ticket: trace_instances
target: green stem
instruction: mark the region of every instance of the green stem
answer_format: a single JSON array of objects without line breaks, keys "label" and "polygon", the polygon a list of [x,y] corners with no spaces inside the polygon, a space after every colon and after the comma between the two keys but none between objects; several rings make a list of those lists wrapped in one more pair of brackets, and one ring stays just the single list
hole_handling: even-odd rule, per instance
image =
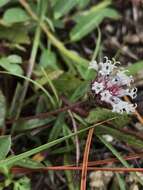
[{"label": "green stem", "polygon": [[[38,50],[40,39],[41,30],[40,23],[42,21],[43,17],[44,14],[46,9],[43,9],[42,11],[41,9],[41,13],[39,22],[36,29],[34,38],[33,45],[29,61],[28,70],[26,76],[27,78],[31,78],[32,72],[35,64],[36,58],[36,57]],[[25,80],[23,87],[23,92],[20,98],[19,105],[18,110],[17,108],[16,119],[18,119],[19,118],[23,105],[24,100],[29,86],[29,81],[27,80]],[[15,123],[12,127],[12,131],[11,132],[13,133],[15,129]],[[42,5],[42,0],[41,3]]]},{"label": "green stem", "polygon": [[[27,78],[31,78],[32,73],[34,66],[37,53],[38,49],[39,42],[41,30],[39,26],[38,26],[35,33],[34,41],[31,54],[30,58],[29,63],[28,71],[26,76]],[[20,101],[16,116],[16,119],[18,119],[20,115],[22,108],[25,97],[28,89],[29,83],[29,81],[27,80],[25,80],[23,90],[23,92],[20,98]]]},{"label": "green stem", "polygon": [[85,59],[79,56],[79,55],[72,51],[67,49],[66,48],[62,43],[62,42],[59,41],[49,30],[44,22],[40,22],[38,17],[37,16],[31,9],[29,5],[26,1],[22,0],[19,0],[21,4],[26,10],[28,13],[32,18],[34,20],[39,23],[42,29],[46,34],[47,36],[50,40],[53,45],[60,51],[68,58],[74,62],[75,62],[85,67],[89,66],[88,65],[88,60]]}]

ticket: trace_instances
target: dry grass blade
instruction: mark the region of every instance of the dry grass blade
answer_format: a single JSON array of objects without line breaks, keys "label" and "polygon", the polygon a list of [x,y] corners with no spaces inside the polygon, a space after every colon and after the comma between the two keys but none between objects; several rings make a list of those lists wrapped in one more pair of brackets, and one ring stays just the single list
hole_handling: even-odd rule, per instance
[{"label": "dry grass blade", "polygon": [[[69,170],[74,171],[82,171],[82,167],[78,166],[80,167],[68,167],[64,166],[63,168],[63,165],[60,169],[60,167],[56,168],[58,167],[54,167],[50,166],[52,167],[47,167],[40,169],[30,169],[15,167],[12,169],[12,173],[15,174],[20,174],[18,173],[25,174],[37,172],[42,172],[40,171],[47,172],[48,170],[57,171]],[[126,172],[126,173],[133,172],[141,172],[141,173],[143,172],[143,168],[124,168],[126,167],[118,168],[120,167],[113,168],[101,167],[103,168],[99,167],[87,167],[87,171],[100,171],[115,172],[120,172],[118,173],[123,172],[123,173]]]},{"label": "dry grass blade", "polygon": [[80,189],[82,190],[86,190],[86,183],[87,173],[88,163],[88,159],[90,148],[92,138],[94,130],[94,128],[93,128],[89,130],[87,139],[85,148],[84,152],[83,163],[82,168],[81,181],[81,185]]}]

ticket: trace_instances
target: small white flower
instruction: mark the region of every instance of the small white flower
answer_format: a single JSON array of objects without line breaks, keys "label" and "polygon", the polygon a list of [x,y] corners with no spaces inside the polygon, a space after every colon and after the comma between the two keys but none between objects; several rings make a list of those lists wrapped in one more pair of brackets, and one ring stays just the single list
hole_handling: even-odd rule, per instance
[{"label": "small white flower", "polygon": [[121,114],[124,112],[126,112],[128,114],[135,112],[136,105],[134,105],[125,101],[121,100],[116,104],[111,105],[113,106],[112,112],[122,113]]},{"label": "small white flower", "polygon": [[110,60],[106,57],[105,56],[106,61],[105,62],[101,62],[99,63],[100,69],[99,73],[103,76],[107,76],[112,72],[114,68],[116,68],[115,64],[113,64],[111,60]]},{"label": "small white flower", "polygon": [[96,61],[94,60],[90,62],[89,65],[88,69],[93,69],[97,71],[98,69],[98,65]]},{"label": "small white flower", "polygon": [[101,83],[99,83],[95,81],[92,85],[92,90],[96,92],[94,93],[97,94],[103,90],[104,88],[103,84]]},{"label": "small white flower", "polygon": [[131,88],[131,82],[133,82],[133,77],[126,74],[127,70],[123,71],[125,70],[118,69],[117,71],[117,67],[115,64],[119,63],[114,60],[112,61],[105,57],[105,62],[100,62],[98,67],[97,65],[97,62],[91,63],[93,64],[89,67],[92,68],[93,68],[98,71],[97,74],[96,78],[92,84],[91,88],[94,93],[98,96],[98,102],[100,101],[112,106],[112,112],[122,113],[126,112],[128,114],[135,112],[136,105],[132,104],[122,100],[121,98],[124,96],[129,96],[133,99],[136,98],[137,94],[137,88]]},{"label": "small white flower", "polygon": [[130,86],[131,82],[133,82],[133,77],[131,76],[126,75],[128,74],[124,74],[129,71],[127,70],[123,70],[125,71],[118,71],[116,75],[116,81],[117,79],[119,84],[120,82],[120,85],[125,85]]}]

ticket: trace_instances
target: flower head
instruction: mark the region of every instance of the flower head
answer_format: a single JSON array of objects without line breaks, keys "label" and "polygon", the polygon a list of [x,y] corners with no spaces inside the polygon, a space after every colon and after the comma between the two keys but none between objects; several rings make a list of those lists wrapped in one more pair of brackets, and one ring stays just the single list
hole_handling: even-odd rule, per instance
[{"label": "flower head", "polygon": [[120,69],[116,66],[118,62],[113,59],[113,61],[109,60],[106,56],[105,58],[105,62],[100,62],[98,65],[96,61],[92,61],[89,66],[89,69],[93,69],[97,71],[97,75],[96,79],[92,82],[91,87],[92,92],[97,96],[98,96],[98,100],[100,97],[100,101],[105,103],[111,106],[113,112],[122,113],[126,112],[127,114],[131,113],[135,111],[136,105],[127,102],[120,99],[124,96],[128,96],[132,98],[132,99],[136,98],[137,94],[137,88],[131,88],[131,84],[133,81],[133,77],[127,75],[127,70]]}]

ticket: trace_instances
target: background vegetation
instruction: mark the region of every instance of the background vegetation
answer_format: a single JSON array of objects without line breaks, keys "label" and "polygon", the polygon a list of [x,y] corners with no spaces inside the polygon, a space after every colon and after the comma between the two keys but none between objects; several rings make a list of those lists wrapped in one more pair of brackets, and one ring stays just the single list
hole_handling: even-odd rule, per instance
[{"label": "background vegetation", "polygon": [[[142,175],[138,173],[132,173],[130,172],[142,171],[142,159],[143,137],[142,133],[143,121],[141,114],[143,113],[142,85],[143,57],[143,40],[142,21],[143,17],[142,8],[142,2],[135,0],[130,1],[90,0],[0,0],[0,134],[0,189],[28,190],[33,189],[67,189],[71,190],[76,189],[118,189],[122,190],[134,188],[141,189],[143,184]],[[104,55],[110,58],[115,58],[121,62],[121,66],[125,67],[135,77],[135,84],[138,88],[138,97],[134,100],[138,105],[138,109],[134,115],[121,115],[111,112],[109,109],[98,106],[90,94],[90,86],[91,82],[97,75],[92,71],[88,70],[88,65],[91,60],[103,60]],[[96,176],[95,179],[92,179],[90,170],[99,170],[99,166],[105,173],[97,173],[100,177]],[[92,184],[97,178],[101,178],[101,185],[97,186]],[[110,170],[111,176],[108,181],[104,180],[103,175],[108,175]],[[110,143],[105,135],[105,134],[112,135],[113,139]],[[132,181],[127,179],[132,177]]]}]

